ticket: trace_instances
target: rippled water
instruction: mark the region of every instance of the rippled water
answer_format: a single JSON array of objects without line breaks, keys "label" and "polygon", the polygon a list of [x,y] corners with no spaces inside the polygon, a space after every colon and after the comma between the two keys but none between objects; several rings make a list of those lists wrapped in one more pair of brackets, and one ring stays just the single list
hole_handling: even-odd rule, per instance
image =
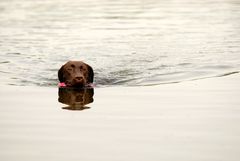
[{"label": "rippled water", "polygon": [[204,0],[200,1],[194,0],[120,0],[116,1],[108,0],[45,0],[41,1],[29,0],[0,0],[0,80],[2,84],[56,86],[57,82],[57,69],[69,59],[83,60],[93,67],[96,75],[95,82],[99,85],[150,85],[183,81],[224,75],[239,72],[240,68],[240,0]]}]

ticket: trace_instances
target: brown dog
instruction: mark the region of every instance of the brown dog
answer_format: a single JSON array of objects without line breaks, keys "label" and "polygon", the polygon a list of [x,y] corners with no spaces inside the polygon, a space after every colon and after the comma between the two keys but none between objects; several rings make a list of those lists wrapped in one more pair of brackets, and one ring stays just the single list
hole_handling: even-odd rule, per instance
[{"label": "brown dog", "polygon": [[85,63],[81,61],[69,61],[61,67],[58,72],[58,78],[61,83],[66,83],[64,84],[68,87],[83,87],[87,86],[93,82],[94,73],[92,67]]}]

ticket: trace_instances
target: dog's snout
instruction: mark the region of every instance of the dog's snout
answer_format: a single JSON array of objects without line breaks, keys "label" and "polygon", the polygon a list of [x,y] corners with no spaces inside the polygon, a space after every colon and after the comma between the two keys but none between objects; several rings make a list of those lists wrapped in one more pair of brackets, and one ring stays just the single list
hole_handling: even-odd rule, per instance
[{"label": "dog's snout", "polygon": [[83,79],[83,77],[82,76],[78,76],[74,78],[78,81],[82,81]]},{"label": "dog's snout", "polygon": [[83,85],[87,82],[85,82],[85,78],[82,76],[78,76],[74,77],[74,78],[72,82],[72,86],[85,86]]}]

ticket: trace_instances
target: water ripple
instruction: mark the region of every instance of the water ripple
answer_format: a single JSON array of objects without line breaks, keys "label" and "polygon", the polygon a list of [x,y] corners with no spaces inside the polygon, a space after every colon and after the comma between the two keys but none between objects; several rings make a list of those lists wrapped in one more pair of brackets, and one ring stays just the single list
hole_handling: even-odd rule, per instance
[{"label": "water ripple", "polygon": [[100,1],[96,0],[89,1],[85,0],[38,1],[32,0],[12,0],[10,5],[7,0],[1,0],[0,5],[0,54],[1,58],[0,65],[0,81],[5,84],[18,85],[57,86],[57,70],[67,61],[72,59],[85,61],[93,67],[95,72],[95,81],[98,86],[124,85],[129,86],[153,85],[165,83],[173,83],[217,76],[224,76],[237,73],[240,69],[240,44],[240,3],[236,0],[227,1],[209,0],[202,1],[182,0],[165,1],[161,0],[140,1],[136,0],[131,1],[125,0],[114,1],[104,0]]}]

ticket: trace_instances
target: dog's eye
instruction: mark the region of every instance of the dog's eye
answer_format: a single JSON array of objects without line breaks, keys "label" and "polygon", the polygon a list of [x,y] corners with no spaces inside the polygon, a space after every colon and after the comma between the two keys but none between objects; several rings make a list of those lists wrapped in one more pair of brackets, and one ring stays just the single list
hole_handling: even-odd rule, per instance
[{"label": "dog's eye", "polygon": [[82,71],[86,71],[87,70],[83,67],[85,66],[80,66],[80,70]]},{"label": "dog's eye", "polygon": [[82,71],[86,71],[86,68],[84,66],[80,66],[80,70]]},{"label": "dog's eye", "polygon": [[73,64],[70,66],[73,68],[75,68],[75,65]]}]

